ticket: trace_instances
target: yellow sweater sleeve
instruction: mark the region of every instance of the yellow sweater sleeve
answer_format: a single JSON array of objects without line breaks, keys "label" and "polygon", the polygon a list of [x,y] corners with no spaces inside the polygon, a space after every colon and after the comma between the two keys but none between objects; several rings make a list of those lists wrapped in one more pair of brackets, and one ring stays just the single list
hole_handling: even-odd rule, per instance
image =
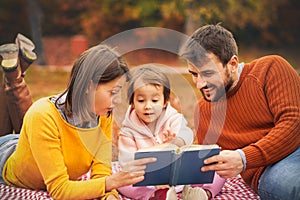
[{"label": "yellow sweater sleeve", "polygon": [[[111,154],[111,131],[112,118],[103,117],[100,121],[100,127],[85,129],[80,129],[70,125],[62,118],[53,104],[47,99],[43,99],[34,103],[25,115],[23,129],[22,129],[18,146],[15,152],[8,160],[4,168],[4,179],[10,185],[34,189],[47,189],[53,199],[83,199],[104,198],[111,193],[117,196],[117,192],[113,191],[107,194],[105,190],[105,178],[111,174],[111,168],[109,159]],[[92,173],[90,180],[82,181],[77,180],[80,176],[88,172],[91,168]],[[85,138],[94,138],[93,143],[85,142],[90,140]],[[96,139],[104,139],[102,141]]]}]

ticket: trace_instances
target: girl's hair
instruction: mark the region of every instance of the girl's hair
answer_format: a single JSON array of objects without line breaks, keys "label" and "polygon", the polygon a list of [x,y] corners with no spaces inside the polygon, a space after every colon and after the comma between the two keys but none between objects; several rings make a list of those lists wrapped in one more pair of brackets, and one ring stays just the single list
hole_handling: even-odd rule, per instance
[{"label": "girl's hair", "polygon": [[79,56],[75,62],[71,71],[70,78],[68,85],[66,89],[58,98],[55,103],[57,107],[58,105],[59,99],[66,94],[66,98],[64,102],[60,104],[64,106],[65,113],[68,117],[75,113],[81,122],[85,122],[93,119],[94,114],[91,111],[91,104],[90,99],[87,94],[91,83],[93,83],[96,85],[109,82],[125,74],[128,82],[129,76],[129,70],[127,65],[119,55],[116,51],[105,45],[100,44],[89,49],[84,52]]},{"label": "girl's hair", "polygon": [[130,104],[134,103],[133,102],[134,95],[134,91],[137,87],[149,84],[156,86],[163,86],[164,103],[166,103],[170,98],[170,82],[168,78],[164,72],[159,68],[152,64],[145,64],[145,65],[138,67],[133,71],[132,76],[129,82],[127,94],[127,98]]},{"label": "girl's hair", "polygon": [[206,25],[197,29],[187,41],[181,50],[180,55],[184,58],[188,60],[197,66],[205,63],[209,61],[205,55],[210,52],[216,55],[222,63],[224,67],[229,61],[233,55],[238,56],[238,48],[235,40],[231,32],[226,29],[219,24],[214,25]]}]

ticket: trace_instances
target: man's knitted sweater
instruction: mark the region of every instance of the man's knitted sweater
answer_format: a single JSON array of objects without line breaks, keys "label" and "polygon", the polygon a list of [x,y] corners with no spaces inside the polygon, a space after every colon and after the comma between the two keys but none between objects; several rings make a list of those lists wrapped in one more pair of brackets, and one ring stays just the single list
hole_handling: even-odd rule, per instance
[{"label": "man's knitted sweater", "polygon": [[229,150],[242,149],[246,156],[246,169],[241,174],[244,180],[257,192],[258,182],[261,175],[266,166],[276,163],[297,149],[300,143],[300,77],[287,61],[281,57],[272,55],[257,59],[245,65],[237,85],[233,89],[227,93],[226,97],[216,102],[208,102],[200,98],[195,114],[195,125],[197,132],[197,138],[199,143],[217,143],[221,146],[223,150]]}]

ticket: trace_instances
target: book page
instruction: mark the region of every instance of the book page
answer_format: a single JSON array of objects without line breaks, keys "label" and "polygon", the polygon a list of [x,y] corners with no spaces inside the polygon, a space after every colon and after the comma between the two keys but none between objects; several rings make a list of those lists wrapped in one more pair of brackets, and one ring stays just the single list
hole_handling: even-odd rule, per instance
[{"label": "book page", "polygon": [[198,150],[213,149],[220,149],[220,148],[217,144],[209,145],[203,145],[193,144],[191,145],[187,145],[180,147],[180,152],[177,153],[179,153],[185,151],[193,151]]},{"label": "book page", "polygon": [[136,152],[145,152],[162,151],[169,151],[173,150],[177,153],[180,153],[184,151],[192,151],[204,149],[213,149],[220,148],[217,144],[209,145],[199,145],[197,144],[185,145],[181,147],[178,147],[177,145],[170,143],[165,143],[157,145],[151,147],[143,148],[140,149]]},{"label": "book page", "polygon": [[151,147],[143,148],[140,149],[136,152],[146,152],[161,151],[167,151],[174,150],[176,151],[179,147],[177,145],[170,143],[165,143],[157,145]]}]

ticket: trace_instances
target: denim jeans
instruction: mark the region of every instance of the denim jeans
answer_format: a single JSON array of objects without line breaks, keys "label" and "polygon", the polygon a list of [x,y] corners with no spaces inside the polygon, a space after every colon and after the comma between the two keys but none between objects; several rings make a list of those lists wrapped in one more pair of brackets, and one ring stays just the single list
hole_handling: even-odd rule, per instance
[{"label": "denim jeans", "polygon": [[288,156],[280,161],[266,168],[260,178],[258,189],[258,194],[262,200],[300,200],[300,146],[298,149]]},{"label": "denim jeans", "polygon": [[3,168],[6,162],[9,157],[15,150],[16,146],[18,142],[19,136],[19,134],[8,134],[10,135],[1,136],[0,139],[0,183],[5,184],[4,179],[3,181],[2,174]]}]

